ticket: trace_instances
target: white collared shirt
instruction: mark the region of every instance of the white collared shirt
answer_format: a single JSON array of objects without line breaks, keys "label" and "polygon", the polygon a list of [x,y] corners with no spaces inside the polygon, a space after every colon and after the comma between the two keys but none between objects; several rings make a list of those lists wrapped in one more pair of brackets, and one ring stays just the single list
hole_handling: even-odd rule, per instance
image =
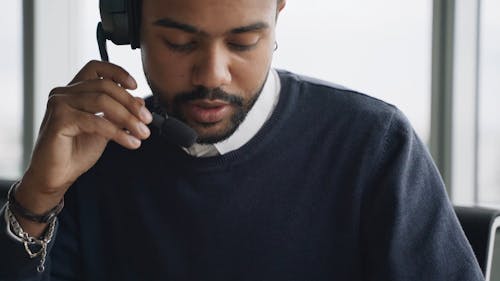
[{"label": "white collared shirt", "polygon": [[255,136],[272,114],[278,102],[281,86],[279,77],[277,71],[271,68],[269,72],[264,86],[260,95],[251,109],[243,121],[232,135],[223,141],[213,144],[200,144],[196,143],[188,148],[182,148],[189,154],[196,157],[207,157],[226,154],[227,153],[236,150],[245,144]]}]

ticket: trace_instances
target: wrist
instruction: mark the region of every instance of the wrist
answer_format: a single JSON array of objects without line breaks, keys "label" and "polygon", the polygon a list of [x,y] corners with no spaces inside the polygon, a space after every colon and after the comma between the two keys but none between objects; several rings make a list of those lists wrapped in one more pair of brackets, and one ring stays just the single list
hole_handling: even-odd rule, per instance
[{"label": "wrist", "polygon": [[59,179],[55,179],[48,177],[44,175],[40,175],[41,171],[37,171],[37,168],[29,167],[25,172],[20,182],[18,189],[23,190],[25,189],[34,194],[42,198],[53,199],[59,199],[63,197],[65,192],[72,183],[70,182],[64,182]]},{"label": "wrist", "polygon": [[32,171],[28,170],[12,191],[14,197],[19,204],[33,213],[38,214],[42,214],[53,208],[55,206],[61,201],[64,196],[64,192],[58,190],[65,190],[63,189],[57,189],[46,186],[43,182],[39,181],[36,176],[34,176]]},{"label": "wrist", "polygon": [[21,217],[22,219],[38,223],[48,223],[61,211],[64,205],[63,196],[55,194],[41,194],[33,190],[32,187],[25,185],[21,182],[14,184],[9,192],[9,203],[13,212],[17,217]]}]

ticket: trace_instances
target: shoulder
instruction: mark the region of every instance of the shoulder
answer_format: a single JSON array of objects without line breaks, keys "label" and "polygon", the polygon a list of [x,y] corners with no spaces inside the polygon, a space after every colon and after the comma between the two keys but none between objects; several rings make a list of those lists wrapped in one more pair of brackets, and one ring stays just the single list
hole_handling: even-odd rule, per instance
[{"label": "shoulder", "polygon": [[406,117],[396,106],[364,93],[333,83],[319,79],[297,74],[283,70],[277,70],[279,74],[282,85],[282,94],[286,96],[292,95],[296,100],[301,112],[305,111],[309,114],[316,117],[316,121],[324,120],[330,127],[334,124],[342,124],[357,127],[355,128],[375,129],[380,130],[392,128],[398,128],[407,131],[411,131],[412,127]]}]

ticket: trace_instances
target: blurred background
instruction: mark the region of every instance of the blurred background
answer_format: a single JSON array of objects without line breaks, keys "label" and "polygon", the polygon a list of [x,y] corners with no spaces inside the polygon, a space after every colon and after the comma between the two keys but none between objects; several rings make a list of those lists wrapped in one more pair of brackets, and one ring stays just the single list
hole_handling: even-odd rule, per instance
[{"label": "blurred background", "polygon": [[[279,46],[274,58],[274,67],[289,70],[330,81],[384,100],[397,106],[407,115],[421,139],[427,144],[442,174],[453,202],[459,205],[478,205],[500,208],[500,0],[352,0],[348,1],[326,0],[289,1],[278,22],[277,39]],[[0,47],[0,81],[3,88],[0,105],[0,179],[19,179],[27,165],[44,111],[48,94],[52,88],[67,84],[81,67],[90,59],[100,59],[94,33],[99,18],[98,0],[67,0],[4,1],[0,25],[2,29],[2,43]],[[139,81],[139,88],[132,93],[138,96],[147,96],[150,92],[143,75],[139,50],[132,50],[127,46],[108,45],[110,60],[128,70]]]}]

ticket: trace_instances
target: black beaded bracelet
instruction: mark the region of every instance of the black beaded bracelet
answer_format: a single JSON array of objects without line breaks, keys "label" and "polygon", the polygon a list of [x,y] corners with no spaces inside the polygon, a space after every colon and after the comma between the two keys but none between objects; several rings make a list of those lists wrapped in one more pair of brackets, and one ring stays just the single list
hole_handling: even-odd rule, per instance
[{"label": "black beaded bracelet", "polygon": [[20,182],[15,182],[11,187],[8,192],[8,202],[10,210],[16,215],[28,220],[39,223],[49,223],[53,221],[56,217],[62,210],[64,206],[64,198],[53,208],[47,212],[43,214],[39,215],[33,213],[25,208],[19,204],[15,198],[14,194],[14,190]]}]

